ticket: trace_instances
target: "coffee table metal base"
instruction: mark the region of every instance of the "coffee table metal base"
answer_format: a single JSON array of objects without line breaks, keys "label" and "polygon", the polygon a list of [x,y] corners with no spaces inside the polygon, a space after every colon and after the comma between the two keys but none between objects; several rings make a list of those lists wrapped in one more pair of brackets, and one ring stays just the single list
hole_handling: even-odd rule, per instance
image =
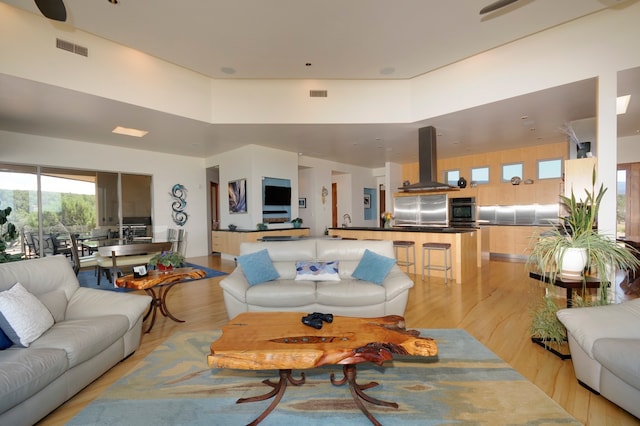
[{"label": "coffee table metal base", "polygon": [[[338,386],[348,383],[351,394],[357,406],[374,425],[382,426],[368,410],[361,400],[377,405],[398,408],[398,404],[393,402],[383,401],[365,394],[363,390],[369,389],[379,385],[376,381],[363,385],[356,383],[357,369],[355,364],[343,365],[343,371],[344,377],[336,381],[334,373],[331,373],[330,380],[333,385]],[[238,399],[235,403],[242,403],[262,401],[275,397],[271,403],[255,420],[247,425],[252,426],[257,425],[268,416],[279,403],[286,389],[288,383],[295,386],[299,386],[305,383],[305,375],[301,372],[301,379],[292,378],[292,369],[279,369],[280,380],[277,384],[268,379],[261,382],[273,388],[270,392],[258,396]]]},{"label": "coffee table metal base", "polygon": [[274,383],[268,379],[261,382],[274,388],[273,390],[263,395],[247,398],[241,398],[236,401],[236,403],[241,403],[263,401],[270,398],[275,397],[271,404],[265,409],[261,415],[256,418],[253,422],[249,423],[249,426],[257,425],[278,405],[286,389],[288,382],[295,386],[299,386],[305,383],[305,376],[303,372],[300,379],[296,379],[291,376],[292,369],[282,369],[279,371],[280,379],[278,383]]},{"label": "coffee table metal base", "polygon": [[369,389],[379,385],[377,382],[373,382],[363,385],[359,385],[356,381],[357,369],[355,364],[343,365],[343,371],[344,377],[340,380],[336,380],[333,372],[330,377],[331,384],[338,386],[348,383],[351,394],[357,406],[374,425],[379,426],[381,425],[367,409],[361,400],[364,400],[372,404],[391,407],[398,408],[398,404],[393,402],[384,401],[370,396],[364,393],[363,390]]}]

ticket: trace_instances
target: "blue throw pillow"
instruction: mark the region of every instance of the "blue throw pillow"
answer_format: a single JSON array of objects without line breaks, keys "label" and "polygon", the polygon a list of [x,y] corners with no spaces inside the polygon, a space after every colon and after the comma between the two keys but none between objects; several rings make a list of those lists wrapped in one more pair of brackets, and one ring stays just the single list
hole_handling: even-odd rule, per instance
[{"label": "blue throw pillow", "polygon": [[12,346],[14,344],[13,343],[4,332],[1,328],[0,331],[0,350],[3,350],[8,348]]},{"label": "blue throw pillow", "polygon": [[243,272],[251,286],[259,283],[271,281],[279,278],[279,274],[274,267],[268,253],[267,249],[262,250],[257,252],[239,256],[237,260],[241,267]]},{"label": "blue throw pillow", "polygon": [[365,251],[358,265],[352,274],[352,277],[362,280],[369,281],[379,285],[381,285],[393,266],[396,264],[396,259],[380,255],[365,248]]}]

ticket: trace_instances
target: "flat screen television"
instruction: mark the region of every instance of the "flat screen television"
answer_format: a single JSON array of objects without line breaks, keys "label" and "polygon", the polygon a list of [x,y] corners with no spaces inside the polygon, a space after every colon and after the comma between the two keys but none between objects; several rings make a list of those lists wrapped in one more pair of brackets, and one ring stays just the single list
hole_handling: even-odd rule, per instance
[{"label": "flat screen television", "polygon": [[287,206],[291,205],[291,187],[276,186],[270,185],[265,185],[264,190],[264,205],[277,206]]}]

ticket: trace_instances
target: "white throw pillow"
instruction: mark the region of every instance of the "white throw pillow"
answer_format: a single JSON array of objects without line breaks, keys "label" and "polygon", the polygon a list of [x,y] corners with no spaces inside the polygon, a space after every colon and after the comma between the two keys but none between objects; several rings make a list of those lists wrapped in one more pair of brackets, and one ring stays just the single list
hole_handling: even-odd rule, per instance
[{"label": "white throw pillow", "polygon": [[38,298],[26,290],[20,283],[16,283],[11,289],[0,292],[0,327],[14,344],[27,347],[54,324],[54,320],[51,313]]}]

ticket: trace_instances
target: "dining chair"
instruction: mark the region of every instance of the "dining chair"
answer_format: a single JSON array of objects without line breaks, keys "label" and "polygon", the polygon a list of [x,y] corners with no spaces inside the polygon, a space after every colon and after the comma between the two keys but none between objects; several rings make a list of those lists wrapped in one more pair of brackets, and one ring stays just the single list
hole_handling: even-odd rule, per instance
[{"label": "dining chair", "polygon": [[78,275],[79,271],[84,268],[90,267],[94,267],[97,273],[97,258],[96,254],[92,254],[87,256],[79,256],[79,249],[77,240],[77,236],[74,234],[70,234],[71,246],[71,257],[73,269],[76,275]]},{"label": "dining chair", "polygon": [[153,256],[163,251],[168,251],[172,249],[172,242],[153,242],[151,243],[133,243],[112,245],[98,246],[98,254],[96,257],[98,269],[98,275],[97,284],[100,285],[101,277],[103,270],[106,274],[109,282],[113,282],[113,277],[119,277],[119,268],[126,267],[131,267],[141,265],[147,265]]}]

